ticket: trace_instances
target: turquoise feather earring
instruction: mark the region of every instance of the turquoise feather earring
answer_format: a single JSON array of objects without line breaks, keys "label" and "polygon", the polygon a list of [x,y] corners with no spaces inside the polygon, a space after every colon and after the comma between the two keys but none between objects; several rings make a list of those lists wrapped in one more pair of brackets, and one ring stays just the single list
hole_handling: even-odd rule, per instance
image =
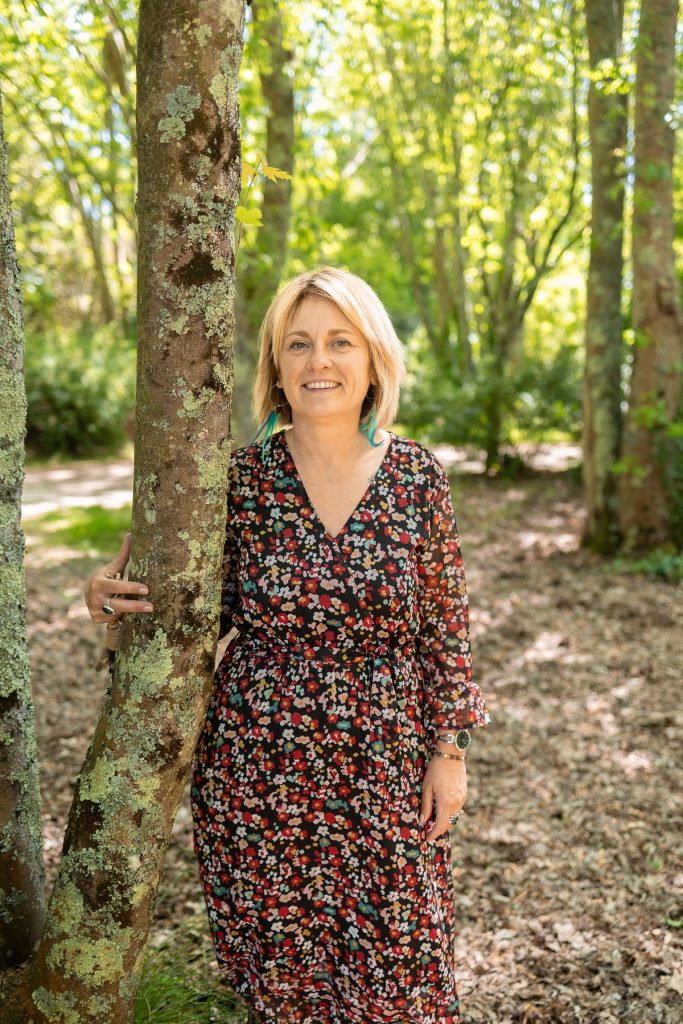
[{"label": "turquoise feather earring", "polygon": [[361,423],[359,427],[360,431],[367,437],[369,445],[376,447],[380,446],[384,442],[374,440],[374,434],[377,427],[377,411],[374,403],[369,414]]},{"label": "turquoise feather earring", "polygon": [[[275,406],[266,419],[261,425],[257,433],[251,443],[255,443],[265,428],[265,433],[262,444],[262,457],[264,464],[268,464],[270,457],[271,445],[266,446],[270,440],[274,432],[279,415],[278,410],[282,408],[286,405],[286,401]],[[270,390],[271,394],[274,386],[280,387],[279,380],[276,385],[272,385]]]}]

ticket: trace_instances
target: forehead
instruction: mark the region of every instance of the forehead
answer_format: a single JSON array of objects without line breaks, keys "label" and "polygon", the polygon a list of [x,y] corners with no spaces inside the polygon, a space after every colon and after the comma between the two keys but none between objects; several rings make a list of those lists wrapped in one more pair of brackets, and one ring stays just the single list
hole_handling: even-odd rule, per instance
[{"label": "forehead", "polygon": [[306,296],[290,317],[285,330],[285,335],[296,329],[308,330],[312,327],[321,328],[327,331],[337,328],[358,333],[352,323],[332,300],[321,296]]}]

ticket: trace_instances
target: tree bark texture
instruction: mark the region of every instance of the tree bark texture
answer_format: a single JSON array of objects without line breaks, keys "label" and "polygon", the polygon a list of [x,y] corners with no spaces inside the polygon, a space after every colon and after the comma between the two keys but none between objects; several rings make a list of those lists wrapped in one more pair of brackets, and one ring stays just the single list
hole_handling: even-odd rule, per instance
[{"label": "tree bark texture", "polygon": [[622,283],[623,262],[624,156],[627,144],[628,94],[616,88],[619,72],[615,65],[621,55],[624,12],[624,0],[586,0],[585,8],[591,76],[588,101],[592,188],[591,231],[585,334],[585,360],[583,378],[583,479],[587,514],[582,542],[603,554],[616,550],[620,543],[616,479],[613,468],[619,457],[621,441],[621,369],[623,360]]},{"label": "tree bark texture", "polygon": [[2,101],[0,93],[0,968],[20,965],[30,958],[44,926],[44,893],[45,883],[37,749],[26,630],[26,589],[23,563],[25,543],[21,522],[21,506],[24,472],[24,444],[27,408],[23,373],[24,339],[20,274],[17,264],[8,179],[8,164],[4,133]]},{"label": "tree bark texture", "polygon": [[630,397],[622,456],[625,472],[620,481],[620,510],[624,549],[638,553],[664,546],[679,550],[683,545],[683,473],[680,444],[669,432],[670,423],[681,416],[681,362],[683,358],[683,321],[673,255],[673,165],[675,132],[673,110],[675,83],[675,42],[679,0],[642,0],[638,39],[635,96],[635,169],[633,233],[633,323],[635,338]]},{"label": "tree bark texture", "polygon": [[137,126],[139,165],[138,361],[134,491],[129,577],[147,583],[156,611],[150,616],[125,616],[111,682],[78,782],[66,832],[59,872],[49,903],[45,933],[36,958],[31,1011],[21,1024],[131,1023],[150,924],[169,837],[211,694],[219,614],[226,511],[226,484],[230,453],[230,400],[233,387],[232,342],[234,331],[234,210],[239,197],[241,172],[238,79],[243,44],[244,0],[142,0],[140,7]]}]

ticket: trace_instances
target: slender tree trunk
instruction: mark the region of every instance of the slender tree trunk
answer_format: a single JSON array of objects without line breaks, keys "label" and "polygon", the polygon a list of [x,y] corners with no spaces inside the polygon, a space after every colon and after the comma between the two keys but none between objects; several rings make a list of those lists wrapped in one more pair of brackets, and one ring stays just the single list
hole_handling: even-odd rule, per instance
[{"label": "slender tree trunk", "polygon": [[623,0],[585,0],[591,74],[589,93],[589,126],[592,162],[592,196],[590,257],[588,277],[583,388],[583,477],[587,515],[583,538],[584,544],[604,553],[614,551],[619,543],[619,533],[616,478],[612,469],[619,456],[621,437],[621,368],[623,359],[621,298],[622,294],[624,192],[624,154],[627,138],[627,94],[615,89],[614,64],[621,54],[624,10]]},{"label": "slender tree trunk", "polygon": [[620,485],[621,525],[625,550],[644,552],[663,545],[678,550],[683,546],[681,527],[681,467],[672,464],[678,450],[668,428],[681,412],[681,362],[683,358],[683,321],[673,255],[673,201],[672,186],[675,128],[671,115],[675,85],[675,40],[679,0],[642,0],[637,51],[635,126],[635,175],[633,229],[633,322],[635,342],[629,407],[622,457],[626,470]]},{"label": "slender tree trunk", "polygon": [[244,0],[141,0],[138,58],[139,218],[141,244],[138,277],[138,363],[134,495],[129,577],[147,582],[156,611],[152,617],[123,617],[119,650],[99,722],[79,776],[45,928],[17,1024],[131,1024],[150,923],[169,838],[211,694],[219,614],[230,434],[234,316],[234,212],[240,189],[238,74],[242,52]]},{"label": "slender tree trunk", "polygon": [[21,505],[24,471],[24,441],[26,425],[26,402],[23,372],[23,321],[20,276],[17,264],[11,209],[1,93],[0,98],[0,969],[21,964],[29,959],[44,927],[44,867],[37,753],[25,618],[26,593],[23,563],[24,535],[21,526]]},{"label": "slender tree trunk", "polygon": [[[256,234],[255,249],[243,260],[240,251],[240,274],[238,280],[238,310],[235,351],[238,379],[247,383],[236,390],[233,405],[233,431],[237,445],[250,442],[255,432],[251,411],[251,395],[248,382],[252,381],[255,375],[258,353],[257,342],[259,326],[281,279],[286,257],[291,211],[292,188],[290,179],[266,180],[263,185],[262,222]],[[293,79],[286,71],[294,56],[283,37],[282,6],[279,0],[252,0],[251,8],[254,29],[268,45],[270,67],[260,72],[262,92],[268,107],[266,122],[266,156],[269,164],[293,174],[294,164],[294,98]]]}]

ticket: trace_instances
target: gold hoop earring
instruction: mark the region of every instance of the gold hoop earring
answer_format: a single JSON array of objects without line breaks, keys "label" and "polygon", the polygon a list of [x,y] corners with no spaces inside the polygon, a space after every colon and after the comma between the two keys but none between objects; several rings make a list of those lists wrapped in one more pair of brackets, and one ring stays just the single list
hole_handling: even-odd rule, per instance
[{"label": "gold hoop earring", "polygon": [[271,404],[276,409],[282,408],[288,404],[286,399],[280,404],[275,403],[272,397],[272,391],[273,387],[277,387],[281,389],[279,382],[270,386],[269,397]]}]

